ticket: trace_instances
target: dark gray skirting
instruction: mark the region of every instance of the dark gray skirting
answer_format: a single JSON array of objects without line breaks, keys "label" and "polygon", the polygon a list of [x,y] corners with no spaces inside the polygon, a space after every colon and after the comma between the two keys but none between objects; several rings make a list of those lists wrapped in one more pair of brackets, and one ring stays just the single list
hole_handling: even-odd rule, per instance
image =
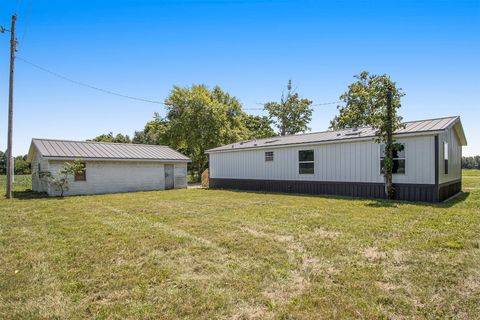
[{"label": "dark gray skirting", "polygon": [[[215,189],[229,189],[259,191],[274,192],[309,194],[332,195],[367,198],[385,198],[384,183],[340,182],[308,181],[272,180],[242,179],[232,179],[210,178],[209,187]],[[432,202],[439,202],[438,191],[435,184],[394,184],[396,197],[397,200]]]},{"label": "dark gray skirting", "polygon": [[439,185],[439,201],[443,201],[447,199],[460,192],[461,192],[461,187],[462,183],[461,179],[444,183]]}]

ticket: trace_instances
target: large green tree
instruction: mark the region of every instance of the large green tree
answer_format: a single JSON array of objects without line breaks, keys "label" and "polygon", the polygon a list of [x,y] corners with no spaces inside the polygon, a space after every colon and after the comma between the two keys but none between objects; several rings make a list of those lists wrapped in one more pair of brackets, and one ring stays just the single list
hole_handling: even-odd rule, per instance
[{"label": "large green tree", "polygon": [[[401,89],[396,87],[394,82],[386,75],[377,75],[371,74],[366,71],[354,76],[357,80],[348,86],[348,90],[340,96],[340,100],[345,104],[337,106],[339,113],[330,123],[330,129],[339,129],[354,128],[378,125],[385,118],[381,115],[385,115],[387,87],[390,83],[393,87],[392,102],[396,111],[401,105],[401,98],[405,95]],[[397,116],[400,122],[402,118]]]},{"label": "large green tree", "polygon": [[245,115],[244,121],[247,129],[248,129],[249,133],[248,139],[256,138],[256,139],[272,137],[277,135],[271,126],[272,122],[268,117],[264,116]]},{"label": "large green tree", "polygon": [[147,144],[164,145],[169,145],[168,132],[169,134],[169,122],[165,119],[160,116],[159,113],[154,113],[154,119],[147,122],[143,130],[139,131],[136,131],[132,140],[133,143]]},{"label": "large green tree", "polygon": [[200,175],[208,165],[208,157],[204,152],[209,149],[248,138],[250,133],[245,124],[245,115],[237,98],[225,92],[218,86],[210,90],[206,85],[195,85],[184,88],[175,86],[165,101],[167,112],[168,129],[166,135],[170,146],[189,156],[192,160],[192,166]]},{"label": "large green tree", "polygon": [[282,94],[280,102],[269,102],[264,105],[264,109],[269,112],[269,117],[278,129],[280,135],[284,135],[295,134],[300,132],[304,132],[310,129],[308,125],[311,120],[313,111],[311,107],[312,101],[308,99],[302,98],[299,95],[292,87],[292,83],[290,79],[287,86],[287,92]]},{"label": "large green tree", "polygon": [[393,166],[393,153],[400,147],[395,142],[394,135],[395,131],[402,127],[402,117],[398,115],[398,110],[401,106],[401,97],[405,95],[400,88],[397,88],[395,82],[387,75],[374,75],[365,71],[354,77],[358,80],[348,86],[348,90],[339,98],[346,104],[343,106],[339,106],[339,115],[334,118],[331,122],[331,128],[336,129],[342,129],[366,126],[370,126],[376,129],[377,141],[385,144],[384,167],[385,184],[386,194],[389,199],[394,198],[394,193],[392,176]]},{"label": "large green tree", "polygon": [[107,134],[103,134],[96,137],[92,139],[92,141],[99,142],[106,142],[125,143],[130,143],[132,142],[129,136],[128,135],[124,135],[120,133],[116,135],[114,135],[112,131]]},{"label": "large green tree", "polygon": [[[165,117],[161,117],[159,113],[155,113],[153,120],[147,122],[143,129],[135,132],[132,143],[143,144],[167,145],[189,156],[192,160],[190,167],[192,171],[201,174],[208,164],[208,157],[205,153],[206,149],[214,148],[226,144],[246,139],[271,137],[277,135],[271,126],[272,121],[267,116],[257,116],[249,115],[242,111],[242,107],[238,99],[224,91],[218,86],[211,89],[204,85],[194,85],[190,87],[183,87],[174,86],[165,102],[167,110]],[[130,142],[129,137],[121,135],[114,136],[112,132],[94,138],[94,141]]]}]

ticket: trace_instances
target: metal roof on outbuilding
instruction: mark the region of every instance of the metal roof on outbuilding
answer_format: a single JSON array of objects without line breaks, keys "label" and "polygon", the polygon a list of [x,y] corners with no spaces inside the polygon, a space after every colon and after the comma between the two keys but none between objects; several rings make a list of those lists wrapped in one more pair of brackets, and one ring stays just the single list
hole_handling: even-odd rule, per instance
[{"label": "metal roof on outbuilding", "polygon": [[[376,135],[376,130],[370,127],[363,128],[329,131],[273,137],[269,138],[248,140],[226,145],[208,150],[207,153],[214,152],[231,151],[254,148],[264,148],[268,147],[290,145],[314,143],[322,143],[354,140],[361,139],[373,139]],[[462,145],[466,145],[466,139],[458,116],[450,117],[407,122],[404,122],[404,127],[396,132],[396,136],[407,135],[419,135],[438,132],[452,127],[457,126],[456,130]]]},{"label": "metal roof on outbuilding", "polygon": [[31,157],[32,147],[35,147],[43,157],[53,159],[70,159],[109,160],[131,160],[154,161],[176,161],[187,162],[191,161],[189,158],[167,146],[157,145],[133,144],[103,142],[83,141],[75,141],[48,139],[38,139],[34,138],[32,141],[29,154]]}]

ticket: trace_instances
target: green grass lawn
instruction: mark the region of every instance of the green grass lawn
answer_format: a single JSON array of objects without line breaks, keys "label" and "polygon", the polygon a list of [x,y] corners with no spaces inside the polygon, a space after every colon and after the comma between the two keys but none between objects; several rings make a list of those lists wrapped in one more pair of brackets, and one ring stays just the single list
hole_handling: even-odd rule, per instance
[{"label": "green grass lawn", "polygon": [[56,318],[60,319],[115,318],[265,319],[426,318],[480,319],[480,177],[464,178],[465,194],[451,203],[435,205],[311,196],[271,194],[196,189],[60,198],[37,198],[20,191],[29,188],[28,177],[16,177],[17,200],[0,199],[0,318]]},{"label": "green grass lawn", "polygon": [[463,170],[462,171],[463,176],[480,176],[480,170],[465,169]]}]

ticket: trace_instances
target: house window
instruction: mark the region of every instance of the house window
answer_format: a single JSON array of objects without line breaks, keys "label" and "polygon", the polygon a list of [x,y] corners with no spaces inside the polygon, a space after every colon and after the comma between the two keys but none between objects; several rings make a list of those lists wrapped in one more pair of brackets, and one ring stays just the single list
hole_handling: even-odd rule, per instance
[{"label": "house window", "polygon": [[[405,174],[406,170],[405,171],[406,165],[405,148],[405,144],[400,143],[396,145],[399,147],[395,149],[393,152],[393,166],[392,173],[395,174]],[[380,158],[381,174],[384,174],[384,167],[385,149],[385,145],[383,144],[381,145],[380,146]]]},{"label": "house window", "polygon": [[302,150],[300,151],[299,152],[299,174],[314,174],[314,150]]},{"label": "house window", "polygon": [[449,151],[448,142],[444,142],[444,174],[448,174],[449,170],[448,159]]},{"label": "house window", "polygon": [[266,163],[268,161],[273,161],[274,159],[274,152],[265,152],[265,159]]},{"label": "house window", "polygon": [[86,170],[85,168],[86,166],[84,162],[82,162],[83,170],[82,172],[78,173],[75,174],[74,181],[86,181]]}]

